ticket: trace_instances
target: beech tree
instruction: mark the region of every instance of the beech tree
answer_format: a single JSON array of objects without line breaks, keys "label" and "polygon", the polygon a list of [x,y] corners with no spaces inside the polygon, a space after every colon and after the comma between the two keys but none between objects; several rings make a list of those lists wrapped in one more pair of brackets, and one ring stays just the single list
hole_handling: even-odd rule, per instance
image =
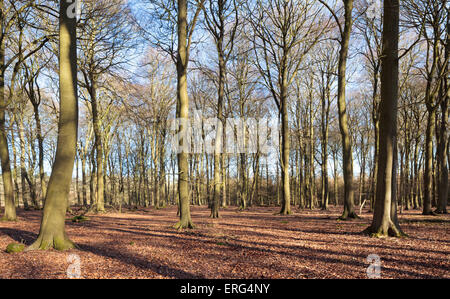
[{"label": "beech tree", "polygon": [[64,250],[76,247],[74,244],[67,236],[65,230],[65,218],[67,207],[67,199],[69,194],[76,152],[78,121],[77,66],[77,53],[76,20],[75,16],[69,16],[71,3],[67,0],[61,0],[59,11],[60,15],[59,48],[60,103],[58,134],[58,140],[56,154],[46,196],[44,211],[42,218],[40,230],[37,240],[26,249],[29,250],[54,248],[58,250]]},{"label": "beech tree", "polygon": [[[280,156],[282,179],[282,202],[280,214],[284,215],[291,214],[290,204],[291,200],[289,166],[290,148],[289,117],[288,113],[290,86],[296,77],[302,65],[303,59],[319,41],[323,33],[327,28],[327,21],[323,16],[320,9],[316,7],[314,1],[267,1],[257,0],[254,5],[250,4],[248,8],[248,20],[251,26],[251,30],[248,34],[253,42],[257,66],[265,86],[269,91],[275,101],[281,120],[281,151]],[[313,25],[312,20],[318,22]]]},{"label": "beech tree", "polygon": [[[204,1],[199,2],[192,21],[189,27],[187,18],[188,8],[188,0],[178,0],[178,17],[177,24],[178,50],[176,63],[177,67],[177,118],[181,120],[179,130],[182,131],[187,124],[189,113],[189,102],[187,84],[187,75],[191,42],[193,32]],[[180,221],[175,225],[175,229],[194,228],[190,214],[189,191],[189,181],[188,154],[183,148],[186,141],[181,137],[179,145],[182,150],[177,156],[178,162],[178,186]]]},{"label": "beech tree", "polygon": [[342,161],[343,165],[344,189],[344,211],[340,218],[344,220],[350,218],[357,218],[354,208],[353,165],[353,158],[351,138],[350,136],[348,120],[346,98],[347,62],[349,50],[349,46],[353,23],[353,0],[342,0],[344,12],[344,17],[343,24],[336,11],[328,5],[326,1],[320,0],[320,2],[326,6],[334,18],[339,30],[339,39],[340,47],[338,67],[338,103],[339,125],[342,141],[342,149],[343,157]]},{"label": "beech tree", "polygon": [[215,144],[214,165],[214,193],[211,208],[211,218],[219,218],[219,211],[221,184],[221,179],[220,166],[222,159],[221,155],[222,149],[222,135],[225,122],[223,114],[225,95],[225,83],[227,71],[226,70],[227,63],[233,50],[236,34],[239,23],[238,5],[237,0],[208,0],[203,7],[204,16],[206,27],[213,37],[217,49],[219,72],[218,83],[217,117],[223,126],[217,125]]},{"label": "beech tree", "polygon": [[399,226],[397,218],[397,200],[396,196],[397,162],[397,121],[399,82],[399,13],[400,9],[398,0],[384,0],[383,27],[382,42],[381,79],[380,124],[380,141],[379,166],[377,176],[377,187],[375,207],[372,224],[367,231],[376,236],[386,236],[390,235],[398,237],[404,235]]}]

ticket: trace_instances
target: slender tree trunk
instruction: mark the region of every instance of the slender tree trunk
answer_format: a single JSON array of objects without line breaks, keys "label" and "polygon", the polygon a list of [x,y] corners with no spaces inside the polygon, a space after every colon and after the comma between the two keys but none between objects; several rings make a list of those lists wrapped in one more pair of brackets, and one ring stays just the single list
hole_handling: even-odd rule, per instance
[{"label": "slender tree trunk", "polygon": [[221,190],[222,185],[221,184],[220,161],[221,161],[222,143],[223,138],[222,136],[224,120],[223,117],[223,103],[224,97],[225,75],[225,60],[222,52],[223,50],[223,39],[220,37],[217,43],[219,64],[219,77],[218,100],[218,105],[217,116],[218,122],[216,129],[215,147],[214,158],[214,192],[213,199],[211,207],[211,218],[219,218],[219,210]]},{"label": "slender tree trunk", "polygon": [[46,187],[44,165],[44,144],[43,146],[44,139],[42,134],[42,130],[40,117],[39,112],[39,105],[33,103],[34,115],[36,126],[39,154],[39,175],[41,188],[40,199],[41,197],[41,201],[44,205],[44,201],[46,194]]},{"label": "slender tree trunk", "polygon": [[243,210],[247,209],[247,182],[246,167],[247,157],[245,153],[241,153],[240,156],[240,179],[241,183],[240,196],[240,203],[239,210]]},{"label": "slender tree trunk", "polygon": [[103,169],[104,171],[103,158],[103,148],[102,137],[99,112],[98,108],[97,95],[97,79],[95,76],[91,76],[91,85],[92,83],[91,92],[91,100],[92,110],[93,124],[95,139],[95,144],[94,144],[96,151],[97,171],[96,175],[97,183],[96,189],[97,193],[96,202],[96,212],[100,212],[100,213],[105,211],[104,204],[104,194],[105,190]]},{"label": "slender tree trunk", "polygon": [[82,198],[83,206],[86,207],[87,207],[87,189],[86,170],[86,156],[83,152],[83,154],[81,154],[81,163],[82,181]]},{"label": "slender tree trunk", "polygon": [[344,210],[341,219],[353,218],[357,218],[354,208],[353,172],[353,163],[351,139],[348,125],[348,121],[346,105],[346,69],[350,38],[352,27],[352,20],[353,0],[344,0],[345,14],[345,23],[344,30],[341,42],[341,48],[339,57],[338,76],[338,99],[339,121],[339,125],[341,133],[343,147],[343,163],[344,185]]},{"label": "slender tree trunk", "polygon": [[282,184],[282,203],[280,214],[283,215],[288,215],[292,213],[290,206],[291,201],[290,190],[289,160],[290,152],[290,144],[289,123],[288,108],[287,85],[287,75],[285,71],[283,78],[281,90],[280,102],[281,106],[281,131],[282,135],[281,152],[281,162]]},{"label": "slender tree trunk", "polygon": [[227,190],[228,182],[226,172],[227,168],[225,168],[225,154],[223,154],[222,157],[221,162],[222,180],[222,208],[226,208],[228,204],[227,194]]},{"label": "slender tree trunk", "polygon": [[[187,88],[187,74],[188,60],[187,37],[187,0],[178,0],[178,20],[177,24],[178,40],[177,74],[177,117],[184,122],[180,128],[181,132],[188,123],[189,103]],[[180,146],[183,150],[178,155],[178,186],[180,213],[180,221],[174,226],[176,229],[193,228],[194,226],[192,222],[190,213],[189,190],[189,177],[188,154],[182,147],[187,140],[180,139]]]},{"label": "slender tree trunk", "polygon": [[433,134],[435,125],[436,111],[435,109],[430,109],[428,112],[427,126],[426,128],[425,151],[425,158],[424,189],[423,214],[426,215],[432,215],[433,213],[431,205],[433,196],[433,156]]},{"label": "slender tree trunk", "polygon": [[[2,172],[3,188],[4,192],[5,210],[2,220],[7,221],[15,221],[17,217],[16,215],[16,211],[14,195],[14,191],[8,145],[6,122],[6,115],[7,104],[5,100],[5,75],[6,70],[5,57],[5,41],[2,40],[0,47],[0,156]],[[2,16],[0,16],[0,32],[3,32],[4,21]],[[0,1],[0,10],[4,12],[4,5],[3,1]]]}]

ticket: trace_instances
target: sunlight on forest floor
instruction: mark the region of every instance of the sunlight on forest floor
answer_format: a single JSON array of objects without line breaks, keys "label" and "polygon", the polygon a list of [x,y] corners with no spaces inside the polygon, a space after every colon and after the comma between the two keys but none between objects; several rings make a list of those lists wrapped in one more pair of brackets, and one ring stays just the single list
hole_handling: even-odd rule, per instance
[{"label": "sunlight on forest floor", "polygon": [[418,210],[404,211],[399,216],[401,226],[410,237],[403,239],[376,239],[360,234],[371,222],[371,214],[364,212],[361,219],[350,221],[336,221],[342,210],[333,206],[330,211],[310,210],[296,210],[293,216],[283,216],[273,215],[280,209],[276,207],[253,207],[242,213],[233,207],[221,210],[221,219],[210,219],[207,207],[192,207],[192,217],[197,228],[193,230],[177,231],[172,228],[177,219],[175,206],[159,210],[145,209],[100,215],[88,214],[88,221],[72,222],[68,214],[66,225],[68,235],[80,248],[66,252],[46,251],[10,254],[5,252],[7,245],[13,242],[31,243],[36,237],[39,230],[41,211],[18,211],[19,222],[0,223],[0,278],[67,278],[67,269],[70,265],[67,258],[71,253],[80,256],[81,278],[367,278],[367,255],[376,254],[381,258],[381,278],[450,278],[450,215],[438,216],[422,216]]}]

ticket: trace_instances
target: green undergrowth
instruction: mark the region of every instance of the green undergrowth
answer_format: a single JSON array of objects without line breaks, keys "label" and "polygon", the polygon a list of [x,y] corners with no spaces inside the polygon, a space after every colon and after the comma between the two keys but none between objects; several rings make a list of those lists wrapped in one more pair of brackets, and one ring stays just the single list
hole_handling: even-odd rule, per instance
[{"label": "green undergrowth", "polygon": [[88,221],[90,220],[89,218],[83,215],[78,215],[71,218],[70,219],[71,221],[77,223]]},{"label": "green undergrowth", "polygon": [[18,253],[22,252],[25,248],[25,245],[21,243],[19,244],[15,243],[11,243],[7,246],[6,251],[8,253]]}]

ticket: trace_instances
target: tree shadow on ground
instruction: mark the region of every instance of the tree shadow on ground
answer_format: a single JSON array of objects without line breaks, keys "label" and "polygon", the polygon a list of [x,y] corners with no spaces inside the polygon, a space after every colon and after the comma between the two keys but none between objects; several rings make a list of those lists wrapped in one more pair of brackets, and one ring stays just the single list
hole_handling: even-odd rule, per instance
[{"label": "tree shadow on ground", "polygon": [[8,236],[14,240],[15,241],[20,243],[24,243],[26,245],[30,245],[37,239],[38,235],[38,234],[31,232],[20,230],[8,228],[0,228],[0,233],[2,233]]},{"label": "tree shadow on ground", "polygon": [[85,244],[77,244],[80,250],[81,250],[105,257],[114,259],[122,262],[136,267],[145,270],[150,270],[158,274],[169,278],[184,279],[204,279],[203,276],[198,275],[168,266],[161,263],[159,261],[155,262],[155,260],[151,261],[142,257],[123,251],[119,251],[108,246],[108,244],[91,245]]},{"label": "tree shadow on ground", "polygon": [[399,222],[400,224],[405,223],[403,224],[421,223],[427,223],[436,224],[434,223],[445,224],[450,223],[450,219],[441,219],[437,218],[439,219],[400,219]]}]

